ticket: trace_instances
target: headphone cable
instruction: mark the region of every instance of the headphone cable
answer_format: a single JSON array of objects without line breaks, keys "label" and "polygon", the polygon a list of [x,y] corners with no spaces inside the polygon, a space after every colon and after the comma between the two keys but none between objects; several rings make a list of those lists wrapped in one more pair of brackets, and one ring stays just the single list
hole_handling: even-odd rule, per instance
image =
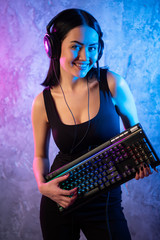
[{"label": "headphone cable", "polygon": [[89,109],[90,97],[89,86],[88,82],[88,78],[87,76],[87,81],[88,97],[88,124],[87,129],[84,135],[80,141],[75,145],[76,140],[77,136],[77,124],[73,113],[67,101],[64,91],[58,78],[57,74],[55,70],[54,64],[52,64],[53,70],[55,74],[56,79],[61,89],[65,103],[66,103],[67,107],[69,110],[72,116],[75,126],[74,137],[72,145],[70,152],[70,153],[74,153],[73,152],[77,146],[81,145],[80,144],[85,138],[89,130],[90,124],[90,116]]},{"label": "headphone cable", "polygon": [[90,100],[89,102],[90,98],[90,95],[88,82],[88,78],[87,77],[87,82],[88,96],[88,124],[87,129],[84,135],[80,141],[71,149],[71,154],[75,149],[76,147],[77,149],[77,146],[81,145],[80,144],[85,138],[89,130],[90,126],[90,117],[89,108],[89,104]]}]

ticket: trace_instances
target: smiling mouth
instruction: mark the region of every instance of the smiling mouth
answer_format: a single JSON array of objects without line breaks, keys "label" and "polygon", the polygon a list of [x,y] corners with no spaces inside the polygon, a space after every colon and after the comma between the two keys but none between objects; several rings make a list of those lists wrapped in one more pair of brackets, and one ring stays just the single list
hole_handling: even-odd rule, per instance
[{"label": "smiling mouth", "polygon": [[78,63],[74,63],[75,66],[82,70],[84,69],[84,70],[90,65],[86,63],[85,64],[83,63],[84,64]]}]

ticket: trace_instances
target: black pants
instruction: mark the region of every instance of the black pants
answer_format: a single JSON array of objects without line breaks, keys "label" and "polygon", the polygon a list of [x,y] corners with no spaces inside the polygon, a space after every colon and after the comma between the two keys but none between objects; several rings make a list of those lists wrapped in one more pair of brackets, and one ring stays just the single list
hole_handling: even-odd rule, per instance
[{"label": "black pants", "polygon": [[40,216],[42,232],[44,240],[78,240],[80,237],[80,228],[88,240],[131,240],[130,234],[128,228],[127,223],[124,216],[121,205],[121,192],[120,187],[116,189],[111,191],[109,195],[108,203],[106,209],[107,194],[102,194],[102,195],[76,210],[66,215],[60,215],[57,206],[57,204],[48,198],[42,196]]}]

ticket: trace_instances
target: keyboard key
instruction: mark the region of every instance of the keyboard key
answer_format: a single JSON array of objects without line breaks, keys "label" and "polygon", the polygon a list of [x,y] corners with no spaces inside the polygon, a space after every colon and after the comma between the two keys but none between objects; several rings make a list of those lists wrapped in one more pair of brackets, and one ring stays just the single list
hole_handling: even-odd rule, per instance
[{"label": "keyboard key", "polygon": [[105,184],[106,187],[109,187],[110,186],[110,182],[108,181],[106,181]]},{"label": "keyboard key", "polygon": [[90,189],[94,189],[94,185],[92,183],[90,186]]},{"label": "keyboard key", "polygon": [[98,179],[98,177],[96,175],[94,178],[94,181],[97,181]]},{"label": "keyboard key", "polygon": [[133,168],[131,169],[132,173],[135,173],[137,171],[135,170],[137,169]]},{"label": "keyboard key", "polygon": [[102,191],[105,187],[105,185],[103,184],[102,185],[101,183],[100,188]]},{"label": "keyboard key", "polygon": [[109,167],[113,166],[115,164],[113,163],[115,162],[111,161],[106,165]]},{"label": "keyboard key", "polygon": [[117,181],[120,181],[121,180],[121,176],[119,175],[117,175],[116,178]]},{"label": "keyboard key", "polygon": [[99,181],[98,179],[98,184],[101,185],[103,183],[101,179]]},{"label": "keyboard key", "polygon": [[114,184],[116,182],[115,178],[112,178],[110,181],[111,184]]},{"label": "keyboard key", "polygon": [[115,166],[112,167],[107,170],[106,170],[108,174],[109,174],[114,171],[116,170]]},{"label": "keyboard key", "polygon": [[107,174],[105,171],[101,174],[104,176],[108,175]]},{"label": "keyboard key", "polygon": [[114,177],[118,175],[118,172],[116,171],[114,172],[107,176],[107,177],[109,180]]},{"label": "keyboard key", "polygon": [[104,183],[109,180],[105,177],[103,177],[102,180]]},{"label": "keyboard key", "polygon": [[94,182],[94,187],[98,187],[98,182]]}]

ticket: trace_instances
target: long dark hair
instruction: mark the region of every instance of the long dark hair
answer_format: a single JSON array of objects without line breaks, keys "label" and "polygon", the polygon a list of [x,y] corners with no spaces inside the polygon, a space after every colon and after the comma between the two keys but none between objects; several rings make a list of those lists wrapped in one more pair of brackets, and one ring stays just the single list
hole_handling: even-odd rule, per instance
[{"label": "long dark hair", "polygon": [[102,32],[100,27],[97,21],[91,14],[86,11],[79,9],[68,9],[61,12],[57,15],[54,17],[51,32],[54,35],[56,32],[56,39],[57,37],[60,44],[57,44],[58,57],[57,59],[51,58],[49,69],[45,80],[42,84],[44,86],[54,86],[58,85],[57,78],[59,79],[60,75],[60,66],[59,59],[61,51],[61,45],[62,42],[65,38],[69,31],[78,26],[86,25],[92,28],[98,33],[99,39],[99,51],[97,63],[97,68],[93,67],[87,74],[88,79],[95,75],[99,78],[99,66],[98,61],[102,55],[104,44],[102,38],[103,33]]}]

